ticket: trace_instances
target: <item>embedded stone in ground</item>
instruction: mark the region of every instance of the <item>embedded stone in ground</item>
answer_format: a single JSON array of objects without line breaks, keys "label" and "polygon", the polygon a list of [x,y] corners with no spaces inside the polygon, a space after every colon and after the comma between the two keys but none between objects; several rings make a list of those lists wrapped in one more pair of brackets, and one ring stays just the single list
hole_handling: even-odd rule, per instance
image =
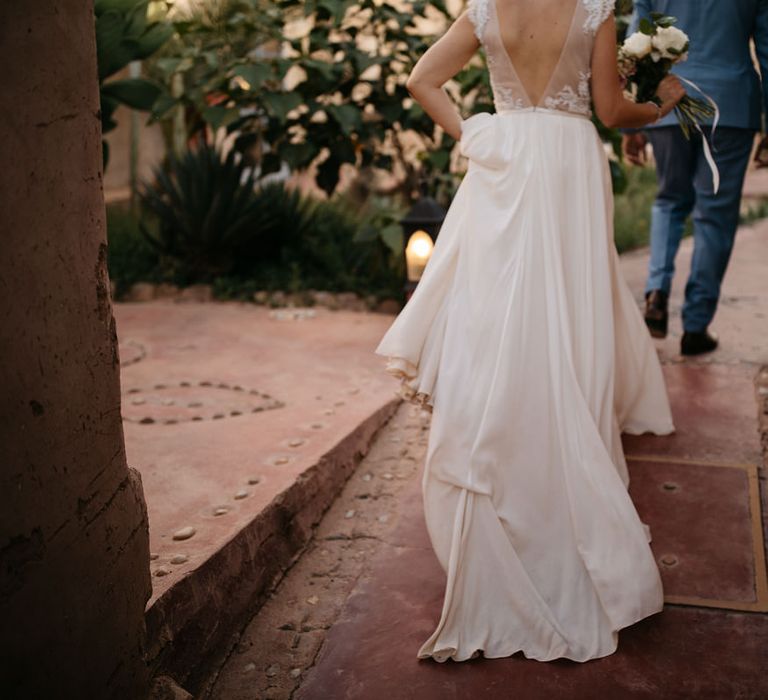
[{"label": "embedded stone in ground", "polygon": [[173,533],[173,540],[179,541],[183,541],[192,538],[196,533],[196,528],[189,526],[180,529]]}]

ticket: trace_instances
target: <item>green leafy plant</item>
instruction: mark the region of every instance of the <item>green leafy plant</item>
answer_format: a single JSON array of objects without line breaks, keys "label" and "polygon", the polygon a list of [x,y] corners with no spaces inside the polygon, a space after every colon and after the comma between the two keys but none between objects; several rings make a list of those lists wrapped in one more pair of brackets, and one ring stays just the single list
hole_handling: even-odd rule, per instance
[{"label": "green leafy plant", "polygon": [[[410,97],[404,85],[408,72],[433,39],[420,31],[420,25],[428,16],[438,29],[452,19],[443,2],[416,0],[401,6],[375,0],[223,0],[174,17],[175,37],[151,63],[151,74],[165,85],[165,93],[156,105],[155,118],[165,122],[166,133],[178,152],[184,141],[222,127],[237,135],[237,148],[248,155],[263,176],[286,167],[296,171],[315,166],[317,185],[330,194],[336,189],[342,167],[348,164],[362,170],[373,168],[398,173],[400,192],[409,198],[424,177],[443,175],[454,145]],[[172,121],[182,115],[185,132],[181,139],[170,139]],[[422,156],[413,158],[413,142],[419,143]]]},{"label": "green leafy plant", "polygon": [[[144,215],[140,225],[145,241],[157,259],[164,277],[177,283],[214,282],[222,295],[233,296],[257,289],[361,291],[391,296],[398,294],[402,286],[402,235],[396,222],[401,212],[388,200],[374,199],[363,205],[343,195],[327,201],[314,199],[278,182],[266,184],[257,180],[256,172],[235,149],[223,155],[219,147],[202,142],[179,158],[171,157],[166,165],[155,170],[153,181],[142,186],[140,197]],[[371,235],[370,226],[384,226],[384,235]]]},{"label": "green leafy plant", "polygon": [[278,256],[282,242],[305,235],[310,223],[306,209],[298,193],[287,190],[280,184],[257,186],[256,173],[234,149],[224,157],[217,146],[201,142],[196,148],[191,149],[180,158],[171,155],[166,166],[154,169],[154,182],[144,184],[140,192],[142,208],[157,223],[154,231],[143,224],[142,229],[148,241],[181,280],[204,281],[245,268],[256,258],[269,259]]},{"label": "green leafy plant", "polygon": [[135,282],[156,282],[163,281],[164,275],[159,263],[158,255],[149,245],[141,233],[139,219],[128,207],[118,204],[109,204],[106,210],[107,219],[108,265],[110,277],[117,285],[118,296],[123,293]]},{"label": "green leafy plant", "polygon": [[[113,115],[121,104],[137,110],[150,111],[163,89],[158,83],[139,77],[105,81],[134,61],[145,59],[157,51],[172,36],[173,30],[169,24],[159,21],[150,22],[147,18],[149,0],[95,0],[94,9],[101,110],[102,133],[106,133],[118,126]],[[109,157],[108,143],[103,141],[103,159],[105,168]]]}]

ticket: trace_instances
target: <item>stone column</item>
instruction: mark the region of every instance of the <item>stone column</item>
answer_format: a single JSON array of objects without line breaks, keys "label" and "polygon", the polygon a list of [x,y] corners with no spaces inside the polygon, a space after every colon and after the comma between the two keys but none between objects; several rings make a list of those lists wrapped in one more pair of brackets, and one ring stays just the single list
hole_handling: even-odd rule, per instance
[{"label": "stone column", "polygon": [[3,75],[0,96],[0,543],[0,697],[132,700],[146,696],[144,608],[150,594],[147,517],[139,474],[127,468],[120,412],[119,362],[106,267],[105,213],[102,188],[99,106],[92,0],[30,0],[0,2],[0,65]]}]

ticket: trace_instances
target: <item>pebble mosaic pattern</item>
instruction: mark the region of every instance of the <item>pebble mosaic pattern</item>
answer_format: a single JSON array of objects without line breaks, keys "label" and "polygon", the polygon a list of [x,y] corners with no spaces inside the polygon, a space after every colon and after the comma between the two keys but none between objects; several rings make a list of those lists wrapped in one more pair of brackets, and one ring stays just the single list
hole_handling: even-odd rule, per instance
[{"label": "pebble mosaic pattern", "polygon": [[[241,415],[285,406],[283,402],[274,400],[271,395],[235,385],[202,381],[201,382],[157,383],[152,389],[130,388],[126,390],[123,402],[124,419],[144,424],[151,423],[169,424],[198,419],[188,417],[191,411],[193,416],[211,415],[212,420],[225,415],[220,396],[231,402],[233,393],[241,402],[238,407],[229,409],[229,415]],[[281,451],[268,456],[264,461],[265,465],[281,467],[294,461],[295,457],[311,440],[309,433],[322,431],[332,425],[328,417],[337,412],[327,404],[333,400],[317,394],[314,399],[327,405],[319,410],[325,418],[297,425],[306,434],[293,436],[281,441],[277,446]],[[254,475],[247,479],[247,483],[230,495],[220,494],[204,515],[220,518],[229,514],[238,506],[238,502],[246,500],[262,480],[262,476]],[[152,576],[164,577],[175,573],[171,565],[177,566],[189,563],[189,557],[181,552],[153,552],[150,556]],[[174,544],[186,544],[197,535],[197,528],[186,523],[170,535]],[[357,394],[361,388],[354,386],[342,391],[347,395]],[[337,400],[332,404],[337,407],[345,405],[345,400]],[[249,405],[242,408],[242,401]],[[370,380],[362,379],[363,384]],[[128,412],[133,410],[133,416]]]},{"label": "pebble mosaic pattern", "polygon": [[285,403],[274,398],[269,394],[235,384],[210,381],[183,381],[179,382],[158,383],[151,387],[130,387],[125,390],[123,400],[123,420],[146,425],[153,424],[173,424],[192,421],[217,420],[284,407]]},{"label": "pebble mosaic pattern", "polygon": [[134,340],[128,340],[124,342],[119,342],[119,353],[121,369],[137,363],[145,359],[147,352],[144,345]]}]

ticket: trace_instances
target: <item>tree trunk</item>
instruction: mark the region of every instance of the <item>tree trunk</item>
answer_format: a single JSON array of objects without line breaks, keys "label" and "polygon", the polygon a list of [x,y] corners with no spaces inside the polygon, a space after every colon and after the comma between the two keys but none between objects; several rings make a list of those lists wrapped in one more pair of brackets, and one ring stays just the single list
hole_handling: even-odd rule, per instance
[{"label": "tree trunk", "polygon": [[144,608],[150,594],[147,517],[139,474],[127,468],[120,411],[119,361],[106,266],[105,212],[102,189],[101,142],[93,9],[91,0],[0,2],[0,64],[3,68],[0,114],[0,173],[2,252],[0,259],[0,604],[0,695],[5,698],[141,698],[146,696]]}]

